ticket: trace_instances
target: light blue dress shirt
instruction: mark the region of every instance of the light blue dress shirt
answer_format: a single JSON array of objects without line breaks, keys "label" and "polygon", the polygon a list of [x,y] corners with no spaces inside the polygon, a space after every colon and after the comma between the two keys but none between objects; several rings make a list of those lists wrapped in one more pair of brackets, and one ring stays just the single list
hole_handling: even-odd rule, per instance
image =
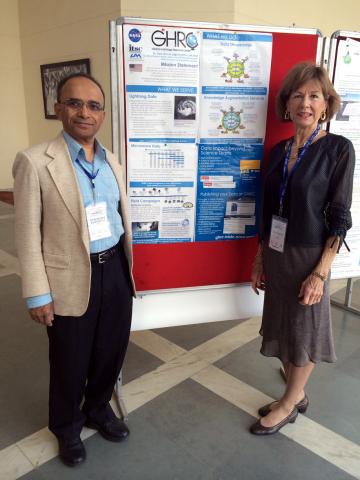
[{"label": "light blue dress shirt", "polygon": [[[96,139],[96,149],[93,162],[87,161],[84,150],[80,144],[67,133],[63,132],[64,138],[67,144],[77,177],[85,208],[95,202],[106,202],[108,220],[110,226],[111,236],[100,240],[90,241],[90,253],[97,253],[109,249],[118,243],[121,236],[124,232],[121,216],[119,213],[119,205],[120,197],[118,184],[111,168],[106,159],[106,152],[103,146]],[[27,298],[26,303],[28,308],[33,308],[48,304],[52,301],[51,293]],[[82,168],[84,168],[91,174],[98,172],[94,181],[95,188],[92,187],[91,181]]]}]

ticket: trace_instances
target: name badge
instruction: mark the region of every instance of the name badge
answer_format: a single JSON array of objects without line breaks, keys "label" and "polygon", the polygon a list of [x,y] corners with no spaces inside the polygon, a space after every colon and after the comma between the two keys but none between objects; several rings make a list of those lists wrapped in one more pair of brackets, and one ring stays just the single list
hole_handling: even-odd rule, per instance
[{"label": "name badge", "polygon": [[273,215],[272,218],[270,238],[269,243],[269,247],[274,250],[279,251],[277,252],[283,253],[284,249],[286,233],[288,221],[284,218],[277,216]]},{"label": "name badge", "polygon": [[90,240],[91,241],[99,240],[110,237],[111,235],[110,227],[107,215],[107,208],[105,202],[100,202],[95,204],[92,204],[86,207],[86,214]]}]

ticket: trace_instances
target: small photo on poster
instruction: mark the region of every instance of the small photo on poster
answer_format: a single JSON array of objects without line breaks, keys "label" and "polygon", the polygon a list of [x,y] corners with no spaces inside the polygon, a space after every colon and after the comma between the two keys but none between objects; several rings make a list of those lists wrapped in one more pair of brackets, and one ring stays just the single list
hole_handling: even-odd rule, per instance
[{"label": "small photo on poster", "polygon": [[132,222],[132,234],[134,241],[140,240],[145,241],[156,241],[159,236],[159,222],[155,220],[154,221]]},{"label": "small photo on poster", "polygon": [[196,96],[177,96],[176,94],[174,104],[174,121],[194,121],[196,118]]}]

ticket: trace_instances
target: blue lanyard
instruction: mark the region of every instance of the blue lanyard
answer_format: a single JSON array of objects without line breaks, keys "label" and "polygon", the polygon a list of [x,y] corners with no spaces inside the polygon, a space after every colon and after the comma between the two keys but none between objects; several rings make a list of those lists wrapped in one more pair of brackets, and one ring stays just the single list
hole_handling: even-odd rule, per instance
[{"label": "blue lanyard", "polygon": [[314,132],[311,135],[307,141],[302,149],[302,151],[298,154],[297,159],[290,173],[288,171],[288,167],[292,146],[293,146],[294,138],[290,141],[286,154],[283,167],[282,178],[280,186],[279,195],[279,215],[281,218],[283,211],[283,203],[285,195],[289,180],[292,175],[298,167],[301,161],[307,150],[318,133],[320,129],[320,125],[318,125]]},{"label": "blue lanyard", "polygon": [[89,179],[90,179],[93,190],[95,189],[95,184],[94,180],[95,180],[99,172],[99,169],[94,173],[89,172],[80,162],[78,158],[76,160],[77,163]]}]

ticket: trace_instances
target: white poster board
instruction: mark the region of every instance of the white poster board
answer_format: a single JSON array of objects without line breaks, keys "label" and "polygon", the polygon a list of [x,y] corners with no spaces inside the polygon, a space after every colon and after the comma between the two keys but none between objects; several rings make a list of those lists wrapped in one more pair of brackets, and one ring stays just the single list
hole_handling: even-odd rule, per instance
[{"label": "white poster board", "polygon": [[130,23],[123,25],[123,72],[125,95],[126,148],[128,171],[128,189],[132,223],[133,243],[146,244],[231,240],[253,237],[257,234],[255,206],[259,200],[260,170],[265,133],[272,49],[272,33],[222,31],[209,28],[178,26],[140,25]]},{"label": "white poster board", "polygon": [[[357,39],[353,38],[356,34],[354,32],[346,38],[340,39],[336,42],[337,46],[336,55],[334,55],[332,60],[333,80],[335,88],[341,98],[341,105],[339,111],[335,117],[330,123],[330,132],[337,134],[342,135],[351,140],[354,146],[356,155],[356,161],[353,188],[353,195],[351,211],[353,225],[347,234],[346,241],[350,248],[350,252],[343,246],[340,252],[337,256],[332,267],[332,278],[336,279],[343,278],[350,278],[360,276],[360,33]],[[338,36],[344,37],[340,31]]]}]

